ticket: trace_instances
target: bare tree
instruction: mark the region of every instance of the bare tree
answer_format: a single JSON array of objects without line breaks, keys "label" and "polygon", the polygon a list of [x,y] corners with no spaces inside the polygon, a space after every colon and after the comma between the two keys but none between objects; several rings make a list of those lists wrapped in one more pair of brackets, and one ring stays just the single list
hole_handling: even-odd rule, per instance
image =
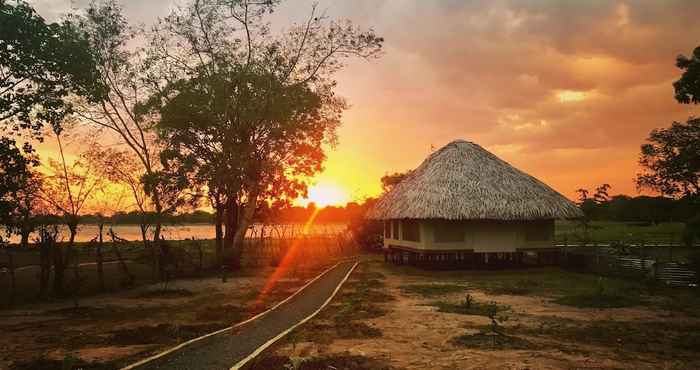
[{"label": "bare tree", "polygon": [[69,236],[63,251],[57,250],[53,253],[54,265],[54,292],[60,295],[64,294],[64,276],[65,270],[72,262],[76,284],[80,281],[79,270],[79,262],[73,251],[80,218],[88,201],[97,187],[103,182],[96,176],[94,164],[82,158],[75,160],[70,165],[66,159],[62,137],[64,132],[56,131],[55,136],[59,151],[59,161],[49,159],[49,174],[45,178],[40,194],[41,199],[46,203],[51,211],[61,216],[63,221],[69,232]]},{"label": "bare tree", "polygon": [[[132,156],[137,161],[124,164],[113,163],[113,175],[130,187],[137,205],[145,216],[145,209],[152,208],[153,245],[156,250],[160,244],[163,215],[173,211],[175,207],[168,206],[163,190],[159,185],[149,190],[147,202],[143,188],[143,179],[153,177],[161,168],[159,160],[160,149],[153,130],[154,118],[139,111],[139,107],[151,93],[143,82],[142,73],[147,67],[140,62],[140,52],[129,47],[129,43],[140,31],[130,27],[123,15],[120,6],[114,1],[108,0],[91,4],[83,15],[74,15],[88,35],[91,45],[95,51],[99,75],[106,92],[96,103],[85,100],[75,108],[77,116],[84,122],[107,133],[111,133],[122,147],[127,149],[129,154],[124,151],[111,153],[115,160],[129,160]],[[141,224],[142,235],[145,241],[150,222]],[[125,165],[125,173],[115,167]]]}]

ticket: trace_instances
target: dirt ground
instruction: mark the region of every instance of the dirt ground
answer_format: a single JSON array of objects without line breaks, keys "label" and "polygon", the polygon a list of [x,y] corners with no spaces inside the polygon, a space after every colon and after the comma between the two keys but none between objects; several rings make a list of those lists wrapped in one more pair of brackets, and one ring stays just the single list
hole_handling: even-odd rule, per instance
[{"label": "dirt ground", "polygon": [[82,298],[77,309],[71,300],[27,305],[0,311],[0,369],[61,369],[66,362],[74,368],[93,369],[114,369],[184,341],[231,325],[262,311],[290,294],[331,264],[325,263],[290,270],[279,279],[268,293],[261,297],[259,293],[274,271],[272,267],[239,271],[224,283],[217,277],[173,281],[165,291],[162,284],[141,286],[130,290]]},{"label": "dirt ground", "polygon": [[[516,369],[700,369],[700,350],[698,338],[700,319],[652,305],[601,309],[566,306],[554,303],[556,296],[540,293],[518,295],[492,294],[458,273],[433,271],[416,272],[413,268],[386,265],[375,258],[365,261],[352,276],[333,303],[317,317],[263,354],[250,369],[292,368],[297,369]],[[426,294],[415,293],[406,288],[418,284],[449,285],[450,289],[427,289]],[[498,323],[495,327],[485,310],[478,311],[479,307],[500,307],[494,317]],[[523,276],[548,276],[532,270],[522,270]],[[463,309],[467,294],[472,303],[469,309]],[[576,275],[572,275],[570,284],[576,285]]]}]

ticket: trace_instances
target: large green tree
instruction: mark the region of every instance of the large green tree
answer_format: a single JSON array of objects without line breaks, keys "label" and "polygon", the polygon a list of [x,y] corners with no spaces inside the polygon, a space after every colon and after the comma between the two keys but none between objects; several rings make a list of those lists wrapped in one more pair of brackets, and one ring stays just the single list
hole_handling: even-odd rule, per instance
[{"label": "large green tree", "polygon": [[149,51],[151,70],[169,72],[153,76],[151,86],[159,91],[150,101],[150,107],[160,113],[159,129],[162,139],[169,147],[163,158],[166,169],[171,162],[188,165],[196,171],[195,178],[207,187],[217,214],[217,235],[225,224],[224,244],[238,254],[246,231],[258,209],[268,202],[288,202],[306,192],[305,179],[321,170],[325,156],[323,144],[335,144],[336,132],[346,102],[335,94],[336,83],[331,76],[343,66],[344,59],[351,56],[370,58],[378,56],[383,40],[371,30],[363,31],[346,21],[332,21],[313,9],[307,21],[279,35],[273,35],[264,17],[275,9],[276,1],[222,0],[197,0],[177,10],[157,25]]},{"label": "large green tree", "polygon": [[646,170],[637,176],[637,186],[654,190],[666,195],[676,197],[690,196],[692,197],[700,195],[700,119],[692,118],[685,122],[674,122],[670,127],[653,130],[647,139],[648,143],[641,145],[640,165]]},{"label": "large green tree", "polygon": [[[685,122],[673,122],[671,126],[667,128],[654,129],[647,139],[648,143],[642,144],[639,162],[644,171],[637,176],[637,184],[639,188],[645,188],[657,191],[664,195],[679,198],[685,198],[696,210],[696,216],[686,222],[686,242],[692,244],[694,238],[700,237],[700,212],[698,212],[700,195],[700,118],[691,117]],[[681,55],[677,58],[676,66],[683,71],[680,79],[673,84],[675,91],[675,97],[678,102],[684,104],[700,104],[700,46],[693,51],[691,58]]]},{"label": "large green tree", "polygon": [[[92,100],[101,94],[103,90],[98,82],[93,56],[85,35],[74,23],[68,20],[56,23],[47,23],[27,2],[0,0],[0,135],[0,175],[2,179],[0,186],[1,218],[7,230],[20,233],[24,245],[32,228],[31,214],[39,184],[36,176],[30,169],[38,163],[31,147],[32,139],[42,140],[44,126],[49,124],[55,132],[60,132],[63,119],[72,112],[71,96],[80,95]],[[19,148],[17,143],[18,137],[23,137],[24,144]]]},{"label": "large green tree", "polygon": [[16,131],[27,129],[36,137],[41,137],[42,127],[47,123],[58,129],[65,116],[72,111],[72,106],[66,98],[73,93],[89,97],[99,96],[102,90],[97,78],[97,71],[94,67],[94,58],[84,33],[72,22],[48,23],[34,11],[30,5],[23,1],[0,0],[0,120],[4,127]]},{"label": "large green tree", "polygon": [[675,98],[681,103],[687,104],[691,103],[695,104],[700,103],[700,47],[698,47],[693,50],[691,56],[679,55],[676,61],[676,66],[684,71],[680,79],[673,83],[675,91]]}]

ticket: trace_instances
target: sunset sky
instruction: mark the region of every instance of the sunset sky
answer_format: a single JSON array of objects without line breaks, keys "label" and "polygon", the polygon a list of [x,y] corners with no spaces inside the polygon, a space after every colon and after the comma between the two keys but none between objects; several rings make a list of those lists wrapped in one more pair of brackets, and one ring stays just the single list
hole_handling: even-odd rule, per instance
[{"label": "sunset sky", "polygon": [[[326,192],[339,201],[375,195],[380,191],[379,177],[387,173],[415,168],[434,149],[458,138],[474,141],[573,199],[575,189],[611,183],[613,193],[633,194],[639,147],[652,128],[667,126],[674,120],[685,120],[699,108],[679,105],[674,99],[672,84],[681,74],[674,64],[677,54],[689,54],[700,42],[699,1],[495,1],[319,0],[319,8],[333,18],[349,18],[361,26],[372,27],[386,40],[383,58],[372,61],[353,60],[338,76],[338,91],[352,107],[345,113],[337,147],[329,150],[325,173],[318,175],[316,193]],[[132,21],[148,24],[168,13],[172,0],[124,0],[125,12]],[[287,0],[272,18],[276,28],[303,19],[309,12],[313,1]],[[54,19],[74,5],[82,8],[88,1],[42,0],[30,1],[45,18]]]}]

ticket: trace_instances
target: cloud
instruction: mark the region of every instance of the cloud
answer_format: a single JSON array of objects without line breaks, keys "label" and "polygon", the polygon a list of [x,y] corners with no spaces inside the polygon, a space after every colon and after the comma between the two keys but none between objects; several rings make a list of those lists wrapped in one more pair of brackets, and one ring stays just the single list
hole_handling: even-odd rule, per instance
[{"label": "cloud", "polygon": [[[338,75],[339,91],[353,107],[346,113],[337,152],[329,157],[328,173],[341,173],[343,168],[364,168],[342,176],[347,188],[362,187],[376,193],[378,178],[384,173],[415,167],[429,152],[431,145],[440,146],[458,137],[474,140],[571,196],[575,188],[608,181],[619,191],[632,192],[639,147],[651,129],[685,119],[698,109],[675,103],[671,83],[681,74],[674,66],[676,54],[689,52],[700,43],[699,2],[690,0],[586,1],[530,0],[458,1],[323,0],[318,7],[332,17],[348,18],[363,26],[372,27],[386,39],[385,57],[377,61],[354,61]],[[125,0],[124,9],[133,21],[148,23],[166,13],[172,1],[147,1]],[[271,18],[281,24],[304,21],[314,1],[310,0],[286,1]],[[35,1],[40,13],[56,14],[68,8],[70,0]]]}]

